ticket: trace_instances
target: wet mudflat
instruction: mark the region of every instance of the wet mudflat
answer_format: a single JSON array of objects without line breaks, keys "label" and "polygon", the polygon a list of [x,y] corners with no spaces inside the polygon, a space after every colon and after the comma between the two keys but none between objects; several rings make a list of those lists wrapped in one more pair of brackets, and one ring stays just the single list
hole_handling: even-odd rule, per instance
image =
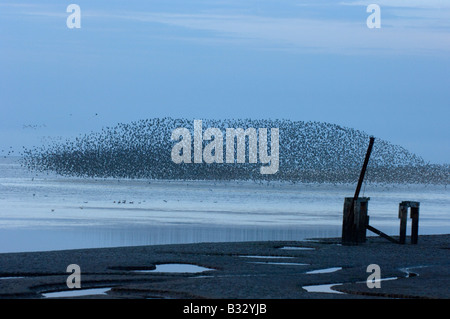
[{"label": "wet mudflat", "polygon": [[[0,298],[131,298],[135,299],[154,298],[215,298],[289,299],[356,298],[450,298],[450,274],[450,235],[420,235],[418,245],[405,244],[397,245],[377,237],[372,237],[364,244],[356,246],[345,246],[340,244],[340,239],[333,238],[302,241],[275,241],[185,244],[83,249],[37,252],[0,254]],[[369,288],[366,281],[370,274],[366,271],[369,264],[378,264],[381,270],[380,288]],[[73,274],[66,271],[69,264],[77,264],[80,268],[80,289],[68,289],[67,280]]]}]

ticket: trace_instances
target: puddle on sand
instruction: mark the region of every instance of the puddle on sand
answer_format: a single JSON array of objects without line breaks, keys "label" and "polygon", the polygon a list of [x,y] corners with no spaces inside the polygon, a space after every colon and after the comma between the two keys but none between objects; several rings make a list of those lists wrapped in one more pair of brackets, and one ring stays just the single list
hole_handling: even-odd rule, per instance
[{"label": "puddle on sand", "polygon": [[107,291],[111,290],[112,287],[108,287],[106,288],[102,288],[80,289],[75,289],[60,291],[45,293],[42,294],[43,297],[47,298],[51,298],[72,297],[78,297],[96,295],[102,295],[106,294]]},{"label": "puddle on sand", "polygon": [[191,264],[170,263],[172,264],[158,264],[156,265],[156,269],[150,270],[133,270],[134,272],[145,273],[196,273],[213,270],[215,269],[212,269]]},{"label": "puddle on sand", "polygon": [[[331,289],[331,287],[342,285],[344,283],[335,283],[331,284],[313,285],[307,286],[303,286],[302,288],[309,292],[330,293],[341,294],[345,294],[345,293]],[[307,272],[307,274],[316,273],[323,273],[324,270],[329,270],[326,272],[331,272],[332,269],[336,269],[333,271],[336,271],[342,269],[341,267],[336,267],[332,268],[325,269],[309,272]],[[410,272],[410,269],[415,268],[423,267],[424,266],[421,266],[417,267],[412,267],[400,269],[403,271],[407,273],[407,277],[415,276],[418,274]],[[396,280],[402,277],[385,277],[387,278],[376,279],[372,282],[379,282],[383,281]],[[355,283],[365,283],[368,281],[359,281]]]},{"label": "puddle on sand", "polygon": [[278,249],[289,250],[315,250],[315,248],[307,247],[291,246],[284,246],[286,247],[282,247]]},{"label": "puddle on sand", "polygon": [[342,267],[331,267],[333,268],[328,268],[315,270],[306,272],[306,274],[316,274],[329,273],[338,271],[342,269]]},{"label": "puddle on sand", "polygon": [[401,268],[400,270],[406,273],[406,277],[408,278],[418,276],[420,275],[416,272],[411,271],[411,269],[424,268],[429,266],[423,265],[421,266],[413,266],[405,268]]},{"label": "puddle on sand", "polygon": [[334,284],[327,284],[317,285],[303,286],[302,288],[306,290],[308,292],[330,293],[341,294],[345,294],[342,292],[338,291],[331,289],[331,288],[335,286],[342,285],[342,283],[336,283]]},{"label": "puddle on sand", "polygon": [[297,263],[281,262],[264,262],[260,261],[262,262],[251,262],[249,263],[260,264],[277,265],[288,265],[301,266],[305,266],[310,264],[301,263]]},{"label": "puddle on sand", "polygon": [[284,256],[272,256],[252,255],[239,255],[238,257],[248,258],[252,258],[269,259],[283,259],[294,258],[296,257]]}]

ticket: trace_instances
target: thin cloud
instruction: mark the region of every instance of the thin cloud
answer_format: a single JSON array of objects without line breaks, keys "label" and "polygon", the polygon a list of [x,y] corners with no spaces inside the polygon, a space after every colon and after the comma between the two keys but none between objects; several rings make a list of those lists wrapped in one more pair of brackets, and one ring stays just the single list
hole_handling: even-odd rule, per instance
[{"label": "thin cloud", "polygon": [[[450,50],[450,32],[447,22],[443,24],[404,19],[394,17],[382,18],[382,29],[369,29],[366,25],[366,12],[362,15],[360,21],[350,20],[335,20],[331,18],[302,18],[265,16],[242,14],[147,12],[137,11],[122,12],[84,9],[81,16],[88,21],[94,21],[104,19],[108,21],[107,25],[116,27],[121,24],[126,28],[131,27],[135,30],[136,26],[126,22],[142,23],[141,28],[148,31],[150,37],[155,35],[151,33],[153,24],[160,24],[172,27],[170,31],[173,39],[181,39],[215,45],[221,42],[231,45],[242,46],[250,46],[273,50],[290,50],[300,52],[315,52],[349,54],[369,53],[381,54],[448,54]],[[66,17],[67,13],[47,8],[41,11],[34,9],[22,10],[23,14],[36,16],[60,18]],[[344,5],[358,5],[369,3],[369,1],[352,1]],[[441,2],[436,0],[431,2],[435,5]],[[400,4],[404,4],[404,1],[394,0]],[[423,1],[412,1],[417,5]],[[432,19],[428,12],[428,22]],[[436,31],[436,27],[443,27]],[[85,23],[83,28],[90,24]],[[381,5],[386,1],[380,1]]]},{"label": "thin cloud", "polygon": [[450,2],[447,0],[361,0],[357,1],[345,2],[340,2],[341,5],[358,6],[367,6],[370,4],[377,4],[380,6],[386,7],[409,8],[418,8],[439,9],[450,8]]},{"label": "thin cloud", "polygon": [[[384,52],[419,54],[435,52],[450,52],[449,38],[450,33],[418,28],[409,28],[403,23],[399,23],[397,27],[395,20],[388,20],[384,21],[387,27],[376,30],[368,29],[364,20],[360,22],[326,19],[280,18],[242,15],[194,14],[157,13],[130,12],[126,14],[109,15],[110,18],[117,18],[150,23],[157,23],[197,31],[209,32],[211,38],[237,39],[241,45],[243,39],[260,43],[270,44],[279,48],[290,48],[295,50],[310,49],[326,52],[336,52],[353,54],[361,51],[368,52],[372,50],[377,53]],[[205,40],[205,34],[201,38]]]}]

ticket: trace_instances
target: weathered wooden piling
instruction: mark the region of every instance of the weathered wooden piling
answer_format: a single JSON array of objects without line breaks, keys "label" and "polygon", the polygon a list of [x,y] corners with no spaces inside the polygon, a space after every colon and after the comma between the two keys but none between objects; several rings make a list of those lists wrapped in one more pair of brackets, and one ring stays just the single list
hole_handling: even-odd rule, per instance
[{"label": "weathered wooden piling", "polygon": [[371,199],[367,197],[359,197],[355,201],[353,197],[346,197],[344,203],[343,215],[342,234],[342,240],[343,244],[355,244],[362,243],[366,241],[366,231],[369,220],[369,216],[367,215],[368,209],[368,201]]},{"label": "weathered wooden piling", "polygon": [[402,201],[399,205],[399,209],[400,229],[399,240],[400,244],[405,244],[406,239],[407,219],[408,207],[410,210],[410,218],[412,219],[411,236],[411,244],[417,244],[418,238],[418,231],[419,209],[420,203],[413,201]]},{"label": "weathered wooden piling", "polygon": [[399,206],[399,213],[398,217],[400,220],[399,242],[400,244],[404,244],[405,242],[407,227],[407,217],[408,207],[401,204]]},{"label": "weathered wooden piling", "polygon": [[345,198],[344,205],[342,235],[342,244],[357,244],[366,241],[366,229],[368,222],[367,209],[369,198],[360,198],[359,195],[371,154],[374,142],[374,137],[370,137],[370,141],[369,144],[359,178],[355,193],[353,198]]},{"label": "weathered wooden piling", "polygon": [[373,232],[381,237],[382,237],[394,243],[399,244],[399,241],[395,239],[381,231],[372,226],[368,225],[367,224],[367,229]]},{"label": "weathered wooden piling", "polygon": [[404,244],[406,236],[408,207],[410,210],[410,216],[412,220],[411,243],[417,245],[418,237],[419,202],[409,201],[404,201],[399,204],[400,234],[399,241],[377,229],[369,225],[368,206],[369,197],[359,197],[360,190],[362,185],[374,142],[374,138],[371,137],[363,166],[360,175],[354,197],[353,198],[347,197],[344,202],[342,232],[342,244],[356,244],[366,242],[366,231],[367,229],[394,243]]}]

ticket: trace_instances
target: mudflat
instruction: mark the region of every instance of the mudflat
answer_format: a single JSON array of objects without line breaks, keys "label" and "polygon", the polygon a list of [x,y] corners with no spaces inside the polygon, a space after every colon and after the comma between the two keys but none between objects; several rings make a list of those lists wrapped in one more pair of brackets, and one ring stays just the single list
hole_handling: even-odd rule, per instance
[{"label": "mudflat", "polygon": [[[300,241],[272,241],[250,242],[206,243],[85,249],[0,254],[0,298],[12,299],[19,298],[33,299],[44,298],[100,298],[113,299],[117,298],[224,299],[325,299],[334,298],[349,299],[372,298],[426,298],[445,299],[450,297],[450,234],[442,235],[420,235],[417,245],[411,245],[409,236],[404,245],[395,244],[379,237],[369,237],[366,243],[354,246],[342,245],[340,238],[325,238]],[[367,279],[381,279],[377,287],[370,288]],[[79,280],[80,288],[69,289],[67,284]],[[78,265],[79,274],[67,269],[69,265]],[[370,269],[369,265],[379,265],[379,276]]]}]

